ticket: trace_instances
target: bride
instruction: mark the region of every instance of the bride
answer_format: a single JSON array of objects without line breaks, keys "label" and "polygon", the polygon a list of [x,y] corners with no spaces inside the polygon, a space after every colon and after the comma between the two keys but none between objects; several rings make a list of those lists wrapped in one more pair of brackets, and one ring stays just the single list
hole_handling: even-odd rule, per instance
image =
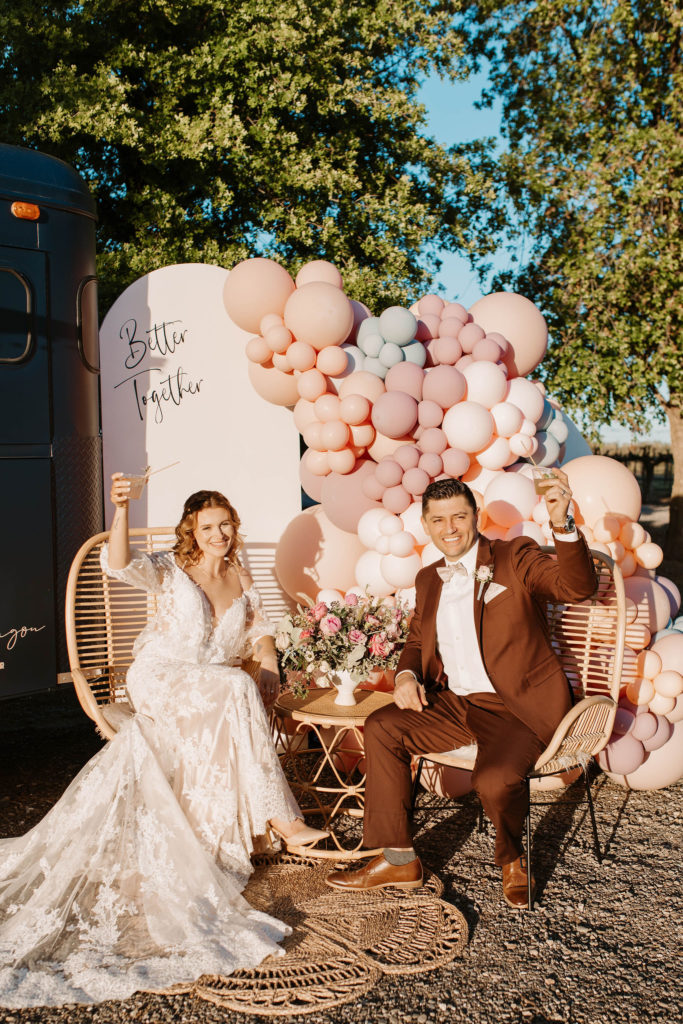
[{"label": "bride", "polygon": [[[253,838],[271,831],[293,845],[312,845],[328,834],[306,827],[279,765],[264,707],[277,697],[279,676],[272,632],[251,579],[238,560],[240,520],[225,496],[202,490],[186,500],[173,551],[131,555],[128,531],[128,481],[118,472],[112,478],[111,498],[116,508],[108,545],[102,551],[102,566],[110,576],[158,595],[158,613],[137,639],[127,679],[128,696],[135,713],[83,769],[44,819],[23,837],[0,840],[0,1005],[15,1007],[124,999],[138,989],[157,990],[191,982],[204,973],[224,975],[259,964],[266,956],[283,952],[277,944],[290,931],[283,923],[251,908],[240,894],[250,873]],[[239,664],[251,654],[261,665],[259,688]]]}]

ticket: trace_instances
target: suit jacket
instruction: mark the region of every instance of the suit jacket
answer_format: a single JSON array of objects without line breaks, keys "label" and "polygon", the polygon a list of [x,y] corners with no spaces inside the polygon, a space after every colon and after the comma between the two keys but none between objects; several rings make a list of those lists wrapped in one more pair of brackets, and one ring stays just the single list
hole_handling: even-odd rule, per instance
[{"label": "suit jacket", "polygon": [[[535,541],[523,537],[508,541],[491,541],[480,535],[476,567],[493,566],[493,581],[507,588],[488,601],[484,600],[489,585],[482,587],[475,581],[473,611],[479,646],[484,666],[494,688],[510,711],[547,744],[560,720],[571,706],[571,690],[551,645],[544,601],[576,601],[588,598],[598,585],[589,549],[581,533],[577,541],[556,543],[557,561],[543,552]],[[446,563],[442,560],[421,570],[416,578],[416,607],[407,639],[395,672],[411,670],[428,691],[447,688],[448,682],[436,643],[436,616],[442,585],[436,568]]]}]

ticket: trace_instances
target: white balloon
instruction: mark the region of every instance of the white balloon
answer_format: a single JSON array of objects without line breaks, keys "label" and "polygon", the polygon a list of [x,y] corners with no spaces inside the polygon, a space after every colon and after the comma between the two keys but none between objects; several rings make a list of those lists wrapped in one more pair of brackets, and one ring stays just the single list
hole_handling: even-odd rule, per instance
[{"label": "white balloon", "polygon": [[381,570],[381,560],[383,556],[376,551],[370,550],[361,555],[355,566],[355,574],[357,582],[362,591],[366,591],[374,597],[381,598],[393,593],[395,588],[385,580]]},{"label": "white balloon", "polygon": [[385,516],[380,523],[379,528],[382,535],[389,536],[399,533],[403,530],[403,523],[399,516],[391,513],[385,513]]},{"label": "white balloon", "polygon": [[413,553],[416,545],[414,536],[408,532],[403,530],[393,535],[389,539],[389,552],[393,555],[399,557],[405,557]]},{"label": "white balloon", "polygon": [[535,424],[542,415],[544,407],[544,397],[534,383],[523,377],[516,377],[508,382],[506,400],[517,406],[523,412],[524,416]]},{"label": "white balloon", "polygon": [[491,519],[499,526],[508,528],[521,521],[530,519],[537,498],[532,481],[521,474],[501,473],[486,489],[484,497],[486,511]]},{"label": "white balloon", "polygon": [[414,585],[416,575],[422,566],[420,556],[414,553],[405,557],[400,557],[390,554],[383,556],[380,564],[383,577],[394,587],[409,587]]},{"label": "white balloon", "polygon": [[341,593],[335,589],[327,588],[327,589],[320,590],[316,596],[316,602],[321,602],[329,605],[336,602],[339,603],[339,602],[343,603],[343,597]]},{"label": "white balloon", "polygon": [[546,541],[543,529],[536,522],[522,521],[509,528],[506,534],[506,540],[510,540],[520,536],[529,537],[534,540],[540,545],[545,545]]},{"label": "white balloon", "polygon": [[358,522],[357,533],[360,540],[367,548],[374,548],[381,534],[380,524],[386,518],[394,518],[393,514],[382,508],[380,509],[369,509],[361,516]]},{"label": "white balloon", "polygon": [[416,501],[409,506],[404,512],[400,514],[405,530],[414,536],[417,544],[421,546],[428,543],[429,537],[425,531],[422,524],[422,509],[421,502]]},{"label": "white balloon", "polygon": [[421,554],[421,559],[423,567],[425,567],[438,561],[444,557],[443,555],[431,541],[425,545]]}]

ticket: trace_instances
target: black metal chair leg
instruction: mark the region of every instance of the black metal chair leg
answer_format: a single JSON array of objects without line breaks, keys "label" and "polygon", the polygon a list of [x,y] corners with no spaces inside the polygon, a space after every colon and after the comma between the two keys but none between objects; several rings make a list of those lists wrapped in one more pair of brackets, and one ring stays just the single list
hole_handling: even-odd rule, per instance
[{"label": "black metal chair leg", "polygon": [[592,799],[591,788],[588,770],[587,767],[584,771],[584,778],[587,798],[591,820],[594,840],[596,858],[599,864],[602,862],[602,853],[600,847],[600,843],[593,803]]},{"label": "black metal chair leg", "polygon": [[410,810],[411,816],[413,815],[416,803],[419,784],[424,763],[424,758],[420,756],[413,784],[411,798],[411,806]]},{"label": "black metal chair leg", "polygon": [[532,873],[531,836],[531,815],[530,784],[530,780],[528,777],[526,780],[528,807],[526,818],[526,835],[527,857],[527,878],[528,908],[531,912],[533,908]]}]

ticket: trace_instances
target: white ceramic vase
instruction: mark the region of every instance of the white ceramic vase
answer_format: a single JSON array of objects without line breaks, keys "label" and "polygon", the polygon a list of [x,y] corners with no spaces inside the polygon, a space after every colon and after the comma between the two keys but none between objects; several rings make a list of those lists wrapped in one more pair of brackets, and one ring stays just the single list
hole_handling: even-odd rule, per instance
[{"label": "white ceramic vase", "polygon": [[330,672],[328,678],[338,691],[334,701],[335,704],[343,706],[352,706],[357,703],[354,691],[359,684],[354,680],[350,672],[346,670],[341,669]]}]

